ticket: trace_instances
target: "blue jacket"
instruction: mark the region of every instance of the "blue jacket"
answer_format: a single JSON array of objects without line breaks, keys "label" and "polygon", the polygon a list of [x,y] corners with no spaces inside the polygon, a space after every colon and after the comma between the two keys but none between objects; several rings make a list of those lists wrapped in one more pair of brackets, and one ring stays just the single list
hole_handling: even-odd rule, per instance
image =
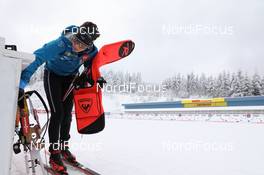
[{"label": "blue jacket", "polygon": [[[73,51],[72,44],[69,39],[65,37],[64,32],[63,32],[59,38],[50,42],[46,44],[41,48],[37,50],[34,52],[35,56],[35,60],[22,71],[20,83],[20,88],[24,89],[30,80],[31,77],[35,72],[38,68],[40,66],[45,62],[45,68],[54,73],[62,76],[73,75],[77,73],[80,66],[84,63],[82,59],[83,54],[88,54],[89,60],[94,57],[95,57],[98,51],[97,50],[96,46],[94,46],[93,50],[89,52],[86,50],[80,53],[77,53]],[[69,31],[73,29],[77,29],[77,27],[75,26],[70,26],[66,28]],[[84,65],[87,66],[89,65]]]}]

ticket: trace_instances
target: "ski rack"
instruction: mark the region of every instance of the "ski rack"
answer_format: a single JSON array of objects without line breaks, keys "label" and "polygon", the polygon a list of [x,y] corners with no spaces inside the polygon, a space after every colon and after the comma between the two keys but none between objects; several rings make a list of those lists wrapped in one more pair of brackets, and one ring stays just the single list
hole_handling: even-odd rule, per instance
[{"label": "ski rack", "polygon": [[[34,144],[31,150],[29,150],[30,155],[30,159],[28,162],[32,163],[31,164],[30,168],[28,164],[27,165],[27,161],[25,158],[26,166],[27,167],[32,169],[32,174],[36,174],[37,175],[35,166],[36,167],[39,165],[41,169],[41,171],[43,175],[46,174],[48,175],[48,172],[45,171],[44,164],[41,157],[40,153],[41,149],[36,149],[35,145]],[[39,121],[39,119],[36,111],[33,105],[33,103],[30,97],[33,94],[31,93],[36,93],[36,94],[39,98],[43,98],[38,96],[40,96],[40,94],[36,91],[31,91],[26,93],[28,100],[30,108],[30,112],[33,117],[34,115],[34,118],[39,126],[40,126]],[[48,127],[49,117],[44,125],[40,130],[40,134],[43,134],[43,131]],[[43,103],[43,99],[41,100],[43,104],[46,111],[48,111],[48,109],[44,101],[44,103]],[[41,141],[43,138],[42,136]],[[42,149],[45,149],[45,145],[44,148]],[[49,115],[48,113],[47,116]],[[26,153],[25,154],[26,156]]]},{"label": "ski rack", "polygon": [[[28,114],[26,114],[29,122],[30,130],[30,142],[28,141],[26,136],[20,130],[24,127],[20,121],[20,128],[15,130],[19,138],[19,140],[14,144],[13,148],[15,153],[17,154],[21,152],[20,147],[21,144],[23,147],[24,157],[25,161],[26,173],[28,175],[38,175],[36,167],[39,166],[43,175],[48,173],[45,169],[40,153],[42,149],[45,149],[45,145],[41,145],[41,144],[45,144],[44,137],[46,133],[49,121],[49,115],[47,106],[45,102],[41,96],[36,90],[25,92],[25,101]],[[30,98],[32,94],[35,94],[39,99],[41,101],[44,108],[47,113],[47,121],[42,128],[40,128],[39,117],[37,113],[37,111],[34,107],[31,98]],[[31,123],[30,122],[29,118],[30,116],[35,118],[34,119],[36,124],[35,125]],[[46,165],[47,163],[47,159],[45,156],[46,160]]]},{"label": "ski rack", "polygon": [[[40,150],[38,150],[34,147],[33,146],[31,150],[30,150],[26,147],[24,147],[25,162],[26,170],[27,175],[37,175],[40,173],[37,173],[36,167],[39,165],[41,169],[41,171],[43,175],[47,174],[48,175],[48,172],[45,171],[44,164],[42,161],[40,153]],[[28,157],[28,152],[30,156],[30,160]],[[32,171],[32,173],[30,173],[30,168]]]}]

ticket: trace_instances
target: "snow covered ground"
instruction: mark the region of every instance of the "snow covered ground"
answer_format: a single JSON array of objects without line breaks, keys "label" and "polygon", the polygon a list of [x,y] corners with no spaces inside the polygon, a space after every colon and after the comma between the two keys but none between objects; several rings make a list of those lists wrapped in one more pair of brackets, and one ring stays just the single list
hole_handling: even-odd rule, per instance
[{"label": "snow covered ground", "polygon": [[[98,134],[92,135],[79,135],[77,132],[75,122],[73,122],[73,127],[71,131],[72,138],[71,142],[73,150],[81,162],[105,175],[131,175],[137,174],[148,175],[159,174],[204,175],[220,175],[224,174],[233,175],[259,175],[264,174],[264,168],[263,164],[264,160],[264,141],[263,136],[264,130],[264,126],[255,124],[227,123],[190,122],[168,121],[136,120],[114,119],[106,119],[106,127],[104,131]],[[23,156],[21,155],[14,157],[12,163],[13,167],[12,174],[23,174]]]},{"label": "snow covered ground", "polygon": [[[247,117],[245,122],[231,123],[226,123],[204,122],[207,120],[192,120],[188,121],[166,120],[129,120],[134,116],[127,116],[124,114],[120,120],[115,116],[108,116],[106,120],[106,129],[100,133],[92,135],[81,135],[77,133],[75,118],[73,118],[71,133],[71,145],[72,151],[82,163],[104,175],[159,175],[163,174],[174,175],[224,175],[264,175],[264,125],[247,122]],[[105,111],[113,112],[120,112],[122,103],[135,101],[133,97],[123,96],[114,96],[108,95],[104,97]],[[12,163],[12,175],[25,175],[24,157],[23,153],[13,156]],[[239,118],[239,116],[232,116],[224,116],[225,119],[235,118]],[[42,123],[45,121],[46,115],[41,113]],[[70,170],[68,171],[71,175],[80,174]],[[184,117],[198,119],[194,115]],[[147,116],[150,118],[156,118],[156,116]],[[198,118],[203,117],[201,114]]]}]

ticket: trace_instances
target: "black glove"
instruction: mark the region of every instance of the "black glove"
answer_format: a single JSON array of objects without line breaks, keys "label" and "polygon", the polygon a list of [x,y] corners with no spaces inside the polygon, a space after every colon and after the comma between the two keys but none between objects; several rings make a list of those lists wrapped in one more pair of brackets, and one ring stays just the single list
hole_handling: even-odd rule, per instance
[{"label": "black glove", "polygon": [[20,88],[19,87],[18,100],[18,105],[20,108],[24,108],[24,100],[25,96],[24,89]]},{"label": "black glove", "polygon": [[74,84],[75,85],[77,86],[81,84],[82,82],[87,81],[87,78],[86,73],[85,75],[84,73],[80,75],[75,79]]},{"label": "black glove", "polygon": [[86,74],[88,73],[82,73],[81,75],[77,77],[74,81],[74,86],[80,88],[78,87],[83,88],[87,87],[87,82],[91,85],[95,84],[94,83],[94,81]]},{"label": "black glove", "polygon": [[104,84],[106,84],[107,83],[105,79],[103,77],[99,77],[97,80],[97,84],[98,83],[100,88],[103,88]]}]

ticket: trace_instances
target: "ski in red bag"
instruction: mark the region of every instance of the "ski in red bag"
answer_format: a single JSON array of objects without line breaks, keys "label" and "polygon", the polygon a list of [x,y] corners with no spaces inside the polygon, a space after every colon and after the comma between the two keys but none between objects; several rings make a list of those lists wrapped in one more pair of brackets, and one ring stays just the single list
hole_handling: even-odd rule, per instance
[{"label": "ski in red bag", "polygon": [[102,103],[102,91],[96,82],[101,78],[100,67],[105,65],[119,60],[129,55],[134,49],[135,45],[133,41],[129,40],[124,40],[126,41],[122,41],[110,44],[105,45],[101,48],[96,56],[93,60],[91,69],[87,72],[91,74],[92,81],[95,82],[91,87],[82,88],[78,88],[73,90],[75,106],[75,110],[77,123],[78,132],[82,134],[91,134],[99,132],[103,130],[105,125],[105,118],[104,109]]}]

